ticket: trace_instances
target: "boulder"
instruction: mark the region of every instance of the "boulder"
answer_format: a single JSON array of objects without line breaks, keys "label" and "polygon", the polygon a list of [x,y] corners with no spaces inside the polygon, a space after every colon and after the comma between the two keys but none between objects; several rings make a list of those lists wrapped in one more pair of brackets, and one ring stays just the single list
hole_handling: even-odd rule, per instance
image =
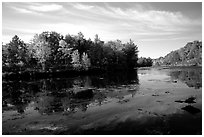
[{"label": "boulder", "polygon": [[88,99],[93,98],[94,95],[93,90],[94,89],[88,88],[83,88],[81,89],[75,89],[74,92],[74,98],[81,99]]}]

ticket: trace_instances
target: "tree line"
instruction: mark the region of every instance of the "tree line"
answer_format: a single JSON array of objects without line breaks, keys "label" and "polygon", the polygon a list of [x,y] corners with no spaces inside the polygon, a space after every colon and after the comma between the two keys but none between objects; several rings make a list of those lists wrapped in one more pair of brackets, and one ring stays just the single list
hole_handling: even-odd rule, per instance
[{"label": "tree line", "polygon": [[49,71],[74,70],[82,71],[91,69],[96,68],[105,70],[124,69],[132,69],[138,66],[138,48],[136,44],[130,39],[127,43],[123,43],[119,40],[105,42],[101,40],[97,34],[93,41],[90,39],[85,39],[83,34],[80,32],[76,35],[68,35],[70,34],[64,36],[56,32],[49,32],[47,31],[40,34],[36,34],[33,38],[30,43],[24,43],[16,34],[8,44],[2,45],[2,64],[3,72],[10,72],[33,71],[40,71],[44,72]]}]

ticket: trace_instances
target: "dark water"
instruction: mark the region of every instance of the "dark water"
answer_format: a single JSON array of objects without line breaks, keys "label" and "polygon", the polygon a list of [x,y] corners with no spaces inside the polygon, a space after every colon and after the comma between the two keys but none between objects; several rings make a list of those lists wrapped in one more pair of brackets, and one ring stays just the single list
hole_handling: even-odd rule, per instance
[{"label": "dark water", "polygon": [[169,69],[155,68],[148,68],[136,70],[130,73],[116,73],[75,77],[73,78],[62,78],[44,79],[37,81],[3,81],[2,88],[2,122],[3,134],[202,134],[202,69],[197,67],[191,68],[173,68]]}]

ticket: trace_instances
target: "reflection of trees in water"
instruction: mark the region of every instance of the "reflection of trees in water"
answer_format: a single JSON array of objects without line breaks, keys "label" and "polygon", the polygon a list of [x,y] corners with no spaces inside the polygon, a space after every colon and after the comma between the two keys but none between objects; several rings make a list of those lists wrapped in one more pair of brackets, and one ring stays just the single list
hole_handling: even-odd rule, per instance
[{"label": "reflection of trees in water", "polygon": [[171,71],[170,74],[171,78],[174,79],[179,80],[187,84],[187,86],[191,87],[195,87],[196,89],[200,89],[198,88],[202,87],[202,70],[200,68],[196,69],[192,69],[188,68],[190,69],[183,69],[183,70],[181,69],[177,71]]},{"label": "reflection of trees in water", "polygon": [[38,113],[45,114],[50,114],[54,112],[64,112],[68,111],[70,112],[74,112],[76,108],[78,108],[82,110],[82,111],[86,111],[87,107],[87,105],[89,105],[91,101],[91,99],[81,100],[74,99],[72,96],[72,94],[67,94],[65,93],[62,95],[53,94],[39,93],[38,97],[36,98],[34,106],[36,107],[34,108],[40,112]]},{"label": "reflection of trees in water", "polygon": [[35,93],[36,92],[40,91],[37,86],[36,84],[22,82],[18,82],[16,81],[14,82],[5,82],[2,84],[3,90],[2,94],[3,108],[4,106],[3,110],[5,109],[9,109],[9,104],[14,106],[15,110],[20,113],[23,113],[28,104],[29,103],[30,103]]},{"label": "reflection of trees in water", "polygon": [[138,77],[137,70],[133,71],[128,73],[129,72],[116,72],[108,73],[100,75],[95,76],[91,76],[92,81],[92,85],[95,87],[102,88],[112,86],[117,86],[129,84],[138,84],[139,82]]},{"label": "reflection of trees in water", "polygon": [[50,95],[46,93],[40,93],[36,96],[38,96],[34,101],[34,106],[36,110],[38,110],[39,113],[44,114],[49,114],[55,112],[59,112],[63,111],[61,99],[60,101],[60,97],[58,97],[54,95]]},{"label": "reflection of trees in water", "polygon": [[92,81],[90,77],[91,76],[84,76],[80,77],[76,77],[73,81],[73,86],[78,87],[91,87],[92,85]]},{"label": "reflection of trees in water", "polygon": [[121,95],[122,96],[129,93],[135,94],[134,90],[127,92],[117,92],[107,93],[95,90],[94,95],[87,98],[83,98],[79,99],[74,96],[74,90],[80,87],[87,88],[91,87],[100,88],[104,88],[111,87],[114,89],[122,85],[134,84],[138,84],[138,80],[137,71],[129,73],[113,73],[98,75],[86,76],[82,76],[73,78],[47,79],[31,82],[17,82],[3,83],[3,103],[4,109],[8,108],[7,104],[11,104],[15,106],[13,109],[17,110],[19,113],[23,113],[30,102],[34,100],[34,108],[44,115],[44,113],[49,114],[55,112],[69,111],[71,112],[79,109],[83,111],[87,110],[89,104],[93,102],[101,105],[107,96],[112,97]]}]

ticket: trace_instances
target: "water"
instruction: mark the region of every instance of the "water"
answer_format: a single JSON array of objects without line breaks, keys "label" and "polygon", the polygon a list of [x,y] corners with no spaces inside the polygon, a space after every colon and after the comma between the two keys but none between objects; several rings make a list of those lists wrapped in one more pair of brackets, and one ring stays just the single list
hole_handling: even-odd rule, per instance
[{"label": "water", "polygon": [[[72,78],[62,78],[44,79],[36,81],[3,81],[2,92],[2,98],[3,102],[2,109],[2,124],[3,134],[202,134],[202,70],[198,67],[177,67],[175,68],[142,68],[130,73],[116,73],[76,77]],[[79,91],[84,91],[83,93]]]}]

